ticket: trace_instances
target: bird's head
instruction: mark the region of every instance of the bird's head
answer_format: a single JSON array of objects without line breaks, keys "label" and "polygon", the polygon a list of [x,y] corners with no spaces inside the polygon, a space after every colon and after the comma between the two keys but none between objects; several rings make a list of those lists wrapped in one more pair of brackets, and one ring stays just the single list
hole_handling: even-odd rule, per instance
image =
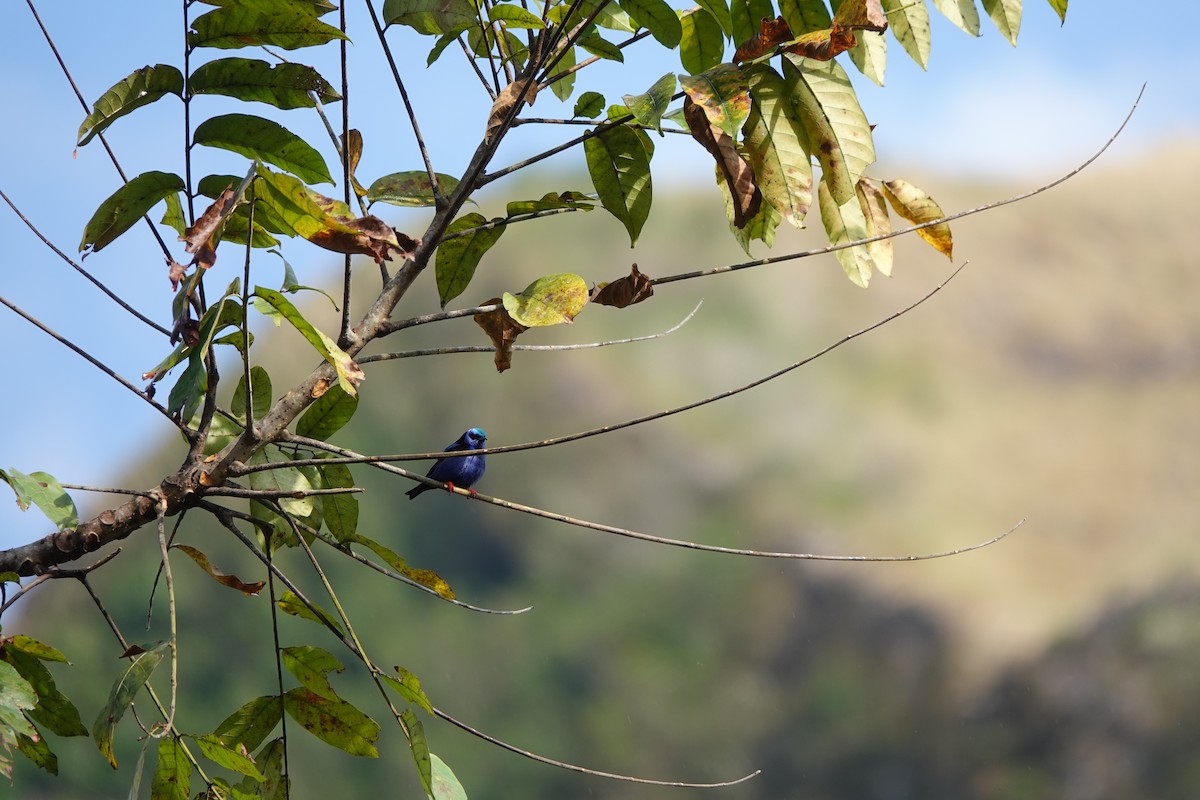
[{"label": "bird's head", "polygon": [[472,449],[478,449],[482,447],[487,438],[485,431],[477,426],[466,431],[462,437],[464,442]]}]

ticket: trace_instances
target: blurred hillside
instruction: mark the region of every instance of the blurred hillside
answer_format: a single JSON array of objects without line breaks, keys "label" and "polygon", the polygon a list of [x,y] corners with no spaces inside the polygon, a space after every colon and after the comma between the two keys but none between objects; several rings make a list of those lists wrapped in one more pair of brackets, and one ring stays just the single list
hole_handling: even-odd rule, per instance
[{"label": "blurred hillside", "polygon": [[[535,610],[513,619],[471,614],[374,578],[339,570],[351,613],[377,622],[366,635],[380,663],[408,666],[444,710],[517,745],[596,768],[680,780],[722,780],[762,767],[758,780],[710,795],[734,798],[1180,798],[1200,795],[1200,777],[1191,765],[1200,700],[1185,678],[1195,666],[1197,484],[1200,480],[1200,267],[1190,235],[1200,146],[1187,143],[1136,163],[1101,163],[1051,193],[955,223],[955,258],[972,262],[942,293],[913,313],[767,386],[694,412],[566,446],[494,457],[479,490],[531,505],[664,536],[732,546],[839,554],[909,555],[961,547],[1028,521],[1004,543],[962,557],[903,565],[742,560],[634,542],[508,513],[437,493],[410,504],[391,483],[360,466],[354,476],[366,488],[360,529],[445,577],[468,603]],[[697,317],[673,335],[649,342],[567,353],[517,352],[512,371],[497,375],[488,354],[394,360],[369,366],[363,406],[338,443],[376,453],[440,448],[472,424],[485,427],[494,446],[534,440],[610,423],[719,393],[795,361],[917,299],[953,269],[916,239],[898,243],[896,277],[855,289],[828,255],[663,286],[651,301],[623,311],[589,308],[571,328],[529,332],[522,343],[588,342],[664,331],[704,299]],[[625,275],[632,260],[653,277],[746,260],[729,238],[714,187],[658,193],[646,237],[631,251],[621,226],[598,211],[515,226],[488,256],[462,305],[471,305],[549,272],[575,271],[596,282]],[[198,575],[182,575],[182,588],[203,593],[215,633],[180,644],[209,701],[184,701],[185,728],[209,730],[224,710],[270,689],[269,640],[243,626],[266,616],[265,599],[232,598]],[[566,774],[531,764],[431,722],[432,748],[454,767],[473,798],[658,798],[679,793]],[[29,602],[23,623],[85,665],[114,650],[83,592],[55,586]],[[351,796],[338,782],[354,776],[364,797],[412,789],[409,763],[351,762],[315,748],[303,760],[311,796]],[[44,784],[47,797],[122,796],[130,776],[101,769],[92,742],[62,743],[65,778]],[[117,565],[158,555],[147,535],[95,579],[129,622],[144,617],[149,572],[132,579]],[[948,212],[1004,198],[1029,186],[965,186],[915,167],[896,173],[929,190]],[[484,342],[474,323],[458,320],[403,331],[383,343],[389,351]],[[295,350],[271,375],[278,390],[313,361],[298,337],[279,335],[276,346]],[[60,686],[93,699],[79,702],[88,720],[109,679],[59,670]],[[397,313],[424,314],[437,306],[432,276],[425,276]],[[772,255],[820,245],[817,232],[782,232]],[[185,537],[219,554],[225,533],[193,522]],[[221,565],[248,578],[262,572],[230,551]],[[570,179],[527,187],[526,196],[587,185]],[[18,787],[33,785],[33,770],[18,766]],[[61,619],[84,620],[87,630],[64,629]],[[232,652],[246,669],[222,666]]]}]

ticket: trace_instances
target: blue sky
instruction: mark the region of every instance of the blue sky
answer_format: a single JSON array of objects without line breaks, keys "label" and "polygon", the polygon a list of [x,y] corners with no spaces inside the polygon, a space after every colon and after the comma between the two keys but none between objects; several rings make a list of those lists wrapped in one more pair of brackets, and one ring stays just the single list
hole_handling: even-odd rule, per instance
[{"label": "blue sky", "polygon": [[[1043,0],[1028,0],[1019,46],[1013,49],[984,18],[981,38],[968,37],[931,11],[934,23],[930,69],[922,72],[892,41],[885,90],[858,80],[861,103],[876,128],[882,166],[920,164],[931,170],[1036,183],[1070,169],[1097,148],[1122,119],[1143,83],[1149,84],[1139,112],[1109,158],[1133,159],[1169,142],[1200,137],[1200,50],[1163,28],[1164,8],[1155,5],[1155,22],[1130,18],[1139,4],[1109,0],[1072,3],[1065,27]],[[171,435],[169,424],[137,398],[5,309],[0,309],[6,391],[0,393],[0,467],[48,471],[67,483],[111,485],[139,452]],[[119,185],[98,141],[73,154],[75,134],[83,114],[24,3],[7,3],[1,11],[0,71],[7,76],[8,120],[0,129],[0,186],[60,248],[74,256],[83,227],[94,208]],[[160,337],[120,312],[45,249],[6,207],[0,207],[0,232],[6,245],[0,264],[0,293],[86,348],[133,382],[168,351]],[[177,5],[122,0],[103,4],[46,3],[39,9],[89,103],[133,69],[157,62],[178,64],[181,34]],[[424,69],[425,43],[410,49],[393,37],[439,171],[454,173],[464,166],[483,127],[487,109],[477,86],[465,81],[462,61],[448,56],[431,69]],[[383,173],[421,166],[373,35],[363,25],[362,5],[352,4],[351,25],[365,31],[351,48],[352,122],[367,138],[360,174],[366,181]],[[164,325],[171,297],[158,250],[144,230],[137,230],[85,263],[100,279]],[[112,126],[110,140],[130,176],[149,169],[181,170],[179,104],[168,99]],[[599,90],[611,100],[643,90],[664,73],[682,68],[653,45],[629,60],[637,72],[605,64],[580,76],[579,88]],[[660,190],[669,182],[710,181],[711,168],[692,143],[679,136],[660,147],[653,166]],[[0,548],[45,536],[50,526],[36,511],[20,514],[10,500],[0,502]],[[514,161],[556,142],[562,128],[525,126],[517,130],[496,163]],[[198,176],[214,170],[244,172],[244,162],[228,154],[197,152]],[[323,133],[313,114],[295,110],[279,120],[316,141]],[[573,151],[547,161],[544,168],[581,169],[582,157]],[[533,111],[540,116],[567,116],[547,92]],[[236,109],[206,97],[195,106],[201,116]],[[329,260],[293,245],[288,257],[321,265]],[[85,515],[99,509],[97,497],[75,494]],[[328,77],[336,73],[330,57],[317,62]]]}]

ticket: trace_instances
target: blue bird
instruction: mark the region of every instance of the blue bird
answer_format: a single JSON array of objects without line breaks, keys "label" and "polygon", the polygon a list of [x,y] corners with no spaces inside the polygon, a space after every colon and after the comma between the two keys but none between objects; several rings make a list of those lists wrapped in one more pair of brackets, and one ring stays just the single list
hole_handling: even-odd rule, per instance
[{"label": "blue bird", "polygon": [[[469,489],[478,481],[485,471],[485,455],[473,455],[464,457],[441,459],[437,460],[425,475],[431,479],[447,483],[452,491],[454,487]],[[481,428],[475,427],[468,430],[456,441],[444,449],[445,452],[469,450],[477,450],[483,448],[487,438],[486,434]],[[419,484],[405,494],[411,499],[434,487],[424,484]]]}]

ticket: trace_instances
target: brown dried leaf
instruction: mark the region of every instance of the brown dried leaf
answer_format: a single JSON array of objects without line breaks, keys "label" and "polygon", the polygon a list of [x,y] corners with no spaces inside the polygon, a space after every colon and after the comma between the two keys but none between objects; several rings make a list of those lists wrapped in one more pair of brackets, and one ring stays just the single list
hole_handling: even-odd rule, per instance
[{"label": "brown dried leaf", "polygon": [[807,33],[798,38],[794,44],[784,48],[784,52],[793,53],[821,61],[828,61],[857,44],[852,30],[835,27],[834,28],[815,31]]},{"label": "brown dried leaf", "polygon": [[864,29],[880,33],[886,31],[888,24],[886,17],[882,9],[880,0],[843,0],[834,16],[833,23],[833,29]]},{"label": "brown dried leaf", "polygon": [[180,283],[183,279],[187,268],[172,259],[168,258],[168,278],[174,292],[178,289]]},{"label": "brown dried leaf", "polygon": [[399,233],[373,214],[355,219],[337,218],[339,222],[354,232],[329,229],[319,231],[307,239],[322,248],[341,253],[370,255],[377,263],[392,260],[392,253],[398,253],[407,258],[415,249],[420,241]]},{"label": "brown dried leaf", "polygon": [[711,124],[703,109],[692,101],[690,96],[684,98],[684,116],[693,137],[707,149],[716,161],[719,170],[733,200],[734,226],[741,230],[756,214],[761,206],[762,195],[756,182],[752,166],[740,155],[732,138],[719,128]]},{"label": "brown dried leaf", "polygon": [[498,96],[493,105],[487,123],[485,138],[490,141],[493,132],[501,126],[513,107],[517,104],[519,98],[530,106],[534,104],[538,90],[537,81],[528,77],[520,77],[508,85]]},{"label": "brown dried leaf", "polygon": [[216,581],[221,584],[239,591],[248,596],[256,596],[266,584],[260,581],[249,583],[243,582],[235,576],[226,574],[212,564],[208,556],[198,549],[187,545],[177,544],[172,547],[186,554],[202,569]]},{"label": "brown dried leaf", "polygon": [[[503,307],[495,311],[475,315],[474,320],[481,327],[491,340],[496,350],[494,360],[497,371],[502,373],[511,367],[512,347],[516,337],[528,329],[515,321]],[[502,304],[502,299],[498,297],[485,301],[482,305]]]},{"label": "brown dried leaf", "polygon": [[222,192],[196,221],[194,225],[186,229],[180,240],[186,242],[185,251],[195,254],[193,262],[203,269],[209,269],[215,264],[216,256],[215,252],[216,244],[214,237],[225,217],[235,204],[233,186],[228,187]]},{"label": "brown dried leaf", "polygon": [[737,48],[731,61],[735,64],[758,58],[769,53],[778,45],[793,39],[794,34],[783,17],[779,16],[774,20],[765,17],[761,20],[759,32]]},{"label": "brown dried leaf", "polygon": [[622,308],[641,302],[653,296],[653,285],[650,279],[639,271],[636,262],[632,267],[630,275],[621,278],[613,282],[598,284],[591,293],[590,302]]}]

